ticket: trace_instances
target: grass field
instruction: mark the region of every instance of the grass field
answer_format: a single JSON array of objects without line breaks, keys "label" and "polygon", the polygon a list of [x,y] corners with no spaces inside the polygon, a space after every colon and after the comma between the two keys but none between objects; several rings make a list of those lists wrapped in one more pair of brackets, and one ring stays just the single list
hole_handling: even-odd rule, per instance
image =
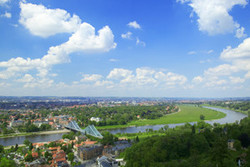
[{"label": "grass field", "polygon": [[193,122],[200,121],[200,116],[201,114],[205,116],[205,120],[209,120],[218,119],[222,118],[226,116],[224,113],[208,109],[199,107],[197,107],[190,105],[180,105],[180,112],[168,115],[166,115],[158,119],[151,120],[147,119],[142,120],[138,120],[130,122],[126,125],[122,125],[108,126],[98,127],[98,129],[106,129],[119,128],[131,126],[139,126],[150,125],[165,124],[184,123],[189,122]]}]

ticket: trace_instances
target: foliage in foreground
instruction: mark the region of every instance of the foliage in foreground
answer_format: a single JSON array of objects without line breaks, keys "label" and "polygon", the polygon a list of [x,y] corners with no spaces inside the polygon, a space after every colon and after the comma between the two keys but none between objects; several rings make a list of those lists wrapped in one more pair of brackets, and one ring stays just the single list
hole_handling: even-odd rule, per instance
[{"label": "foliage in foreground", "polygon": [[[244,166],[250,166],[250,118],[245,118],[240,124],[236,124],[221,126],[217,124],[212,128],[208,126],[204,129],[200,129],[200,133],[196,133],[192,129],[192,133],[182,133],[173,135],[171,134],[163,136],[156,136],[144,139],[134,145],[126,150],[125,154],[126,166],[131,167],[129,166],[138,167],[143,166],[147,167],[151,166],[156,167],[170,167],[174,166],[176,167],[180,166],[190,167],[211,166],[226,167],[237,167],[237,159],[245,160],[245,164],[241,164]],[[229,150],[227,144],[229,139],[234,139],[235,143],[234,148],[237,150]]]},{"label": "foliage in foreground", "polygon": [[0,159],[0,167],[12,167],[16,166],[15,162],[12,160],[5,158],[7,157],[3,157],[1,158]]}]

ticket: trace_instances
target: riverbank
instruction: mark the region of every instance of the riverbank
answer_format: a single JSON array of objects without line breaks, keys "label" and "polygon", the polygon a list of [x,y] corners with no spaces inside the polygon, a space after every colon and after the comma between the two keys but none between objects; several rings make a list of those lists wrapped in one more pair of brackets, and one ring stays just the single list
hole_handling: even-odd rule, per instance
[{"label": "riverbank", "polygon": [[[11,147],[15,147],[17,145],[11,145],[9,146],[4,146],[4,149],[10,149]],[[25,147],[27,145],[23,144],[19,144],[18,147]],[[48,144],[50,142],[38,142],[36,143],[44,144]]]},{"label": "riverbank", "polygon": [[192,106],[193,105],[180,105],[180,111],[176,113],[172,114],[169,114],[157,119],[143,119],[129,122],[129,123],[125,125],[102,126],[96,128],[100,130],[110,129],[125,128],[139,126],[154,125],[173,124],[184,123],[191,122],[195,122],[200,121],[200,115],[204,115],[206,121],[210,120],[214,120],[223,118],[227,115],[226,114],[221,112],[205,108]]},{"label": "riverbank", "polygon": [[62,133],[66,133],[70,132],[70,130],[64,129],[62,130],[46,131],[37,132],[25,133],[17,133],[11,134],[1,135],[0,138],[8,138],[12,137],[25,136],[30,136],[41,135],[56,134]]},{"label": "riverbank", "polygon": [[217,106],[215,105],[203,104],[205,105],[201,105],[203,106],[212,107],[224,109],[233,111],[241,113],[248,115],[248,111],[245,111],[232,109],[228,107]]},{"label": "riverbank", "polygon": [[[119,133],[114,135],[120,139],[136,139],[134,138],[139,137],[139,139],[142,139],[154,136],[159,136],[168,135],[172,134],[171,135],[175,134],[178,135],[185,133],[191,133],[191,126],[187,126],[183,125],[182,126],[178,126],[174,128],[168,128],[165,130],[150,130],[146,132],[130,133]],[[198,133],[198,130],[197,131]]]}]

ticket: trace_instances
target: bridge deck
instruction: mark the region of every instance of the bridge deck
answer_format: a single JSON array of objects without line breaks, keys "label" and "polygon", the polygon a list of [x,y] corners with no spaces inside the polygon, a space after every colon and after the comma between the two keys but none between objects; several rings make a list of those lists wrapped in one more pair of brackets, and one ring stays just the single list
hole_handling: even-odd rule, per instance
[{"label": "bridge deck", "polygon": [[103,137],[100,133],[95,127],[94,125],[90,125],[85,128],[86,129],[81,129],[75,121],[71,121],[68,125],[69,126],[65,126],[65,128],[75,131],[81,132],[84,136],[86,134],[99,138],[103,138]]}]

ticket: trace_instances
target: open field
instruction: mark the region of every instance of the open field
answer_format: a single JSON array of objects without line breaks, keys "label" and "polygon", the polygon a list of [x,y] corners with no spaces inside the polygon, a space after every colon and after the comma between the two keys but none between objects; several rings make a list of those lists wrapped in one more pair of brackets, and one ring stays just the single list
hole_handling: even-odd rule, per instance
[{"label": "open field", "polygon": [[98,129],[104,129],[119,128],[133,126],[155,125],[160,124],[169,124],[180,123],[193,122],[200,121],[200,116],[201,114],[205,116],[205,120],[209,120],[218,119],[222,118],[226,116],[226,114],[216,111],[204,108],[192,106],[193,105],[181,105],[179,106],[181,111],[177,113],[173,114],[166,115],[158,119],[150,120],[148,119],[132,121],[126,125],[122,125],[108,126],[98,127]]}]

